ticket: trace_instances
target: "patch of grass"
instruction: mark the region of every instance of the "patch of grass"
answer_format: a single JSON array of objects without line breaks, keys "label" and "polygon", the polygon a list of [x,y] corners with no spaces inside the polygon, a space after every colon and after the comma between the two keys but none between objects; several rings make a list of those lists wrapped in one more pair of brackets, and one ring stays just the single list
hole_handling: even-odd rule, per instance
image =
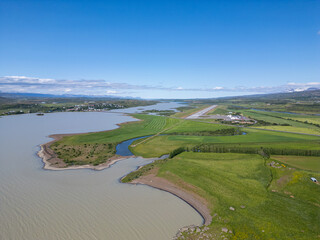
[{"label": "patch of grass", "polygon": [[[252,110],[239,110],[246,116],[257,120],[267,122],[271,126],[257,126],[263,129],[268,129],[280,131],[294,132],[298,133],[315,134],[320,134],[320,128],[314,124],[319,124],[320,120],[320,116],[304,115],[297,115],[285,113],[269,112],[264,112]],[[278,125],[272,125],[276,123]]]},{"label": "patch of grass", "polygon": [[210,131],[214,131],[224,129],[234,129],[234,127],[227,126],[219,124],[213,124],[209,123],[201,122],[190,120],[184,120],[178,125],[164,132],[165,134],[168,133],[174,133],[193,132]]},{"label": "patch of grass", "polygon": [[[157,136],[142,144],[130,149],[135,155],[147,157],[158,157],[162,155],[167,154],[179,147],[192,147],[199,144],[210,143],[228,147],[240,147],[249,148],[247,147],[258,148],[262,147],[266,148],[287,149],[318,150],[319,150],[320,144],[320,137],[288,133],[265,131],[253,129],[241,129],[247,133],[247,135],[221,136],[193,136],[173,135]],[[194,127],[192,128],[195,130],[198,128]]]},{"label": "patch of grass", "polygon": [[312,134],[316,135],[320,135],[320,128],[315,129],[313,128],[302,127],[286,126],[261,126],[256,128],[267,129],[279,131],[282,131],[298,133]]},{"label": "patch of grass", "polygon": [[157,134],[157,133],[178,123],[183,120],[166,118],[166,117],[147,115],[132,115],[142,121],[123,124],[117,129],[110,131],[83,134],[65,137],[61,140],[53,144],[51,147],[57,154],[59,158],[63,159],[67,165],[77,165],[90,164],[97,165],[106,161],[116,153],[115,149],[117,144],[125,140],[142,136]]},{"label": "patch of grass", "polygon": [[300,156],[291,156],[279,155],[275,155],[271,158],[277,160],[290,165],[290,166],[306,170],[316,171],[320,171],[320,157]]},{"label": "patch of grass", "polygon": [[[222,229],[215,226],[227,227],[233,231],[233,239],[316,239],[320,232],[318,225],[319,217],[319,200],[316,196],[320,194],[319,187],[308,179],[308,173],[283,168],[279,169],[272,168],[267,166],[264,159],[257,155],[241,154],[233,154],[197,153],[185,152],[159,166],[158,176],[165,178],[177,184],[182,181],[195,186],[195,192],[208,200],[212,216],[215,216],[208,232],[219,236]],[[273,192],[269,186],[280,185],[278,181],[284,173],[290,175],[288,181],[279,186],[277,192]],[[231,211],[229,207],[234,207],[236,211]],[[294,175],[298,176],[296,181]]]},{"label": "patch of grass", "polygon": [[133,181],[133,180],[138,178],[146,174],[151,170],[157,167],[158,167],[163,164],[168,160],[166,159],[160,159],[162,160],[157,160],[138,169],[138,170],[131,172],[121,179],[121,182],[126,183]]}]

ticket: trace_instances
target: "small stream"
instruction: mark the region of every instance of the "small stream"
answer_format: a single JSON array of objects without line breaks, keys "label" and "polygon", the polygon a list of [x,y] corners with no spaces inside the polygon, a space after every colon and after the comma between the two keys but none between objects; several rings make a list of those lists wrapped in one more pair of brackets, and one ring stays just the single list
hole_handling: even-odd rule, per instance
[{"label": "small stream", "polygon": [[152,135],[149,135],[145,136],[134,138],[124,141],[120,143],[116,146],[116,154],[122,156],[130,156],[135,155],[129,150],[129,146],[136,140],[146,138],[151,136]]}]

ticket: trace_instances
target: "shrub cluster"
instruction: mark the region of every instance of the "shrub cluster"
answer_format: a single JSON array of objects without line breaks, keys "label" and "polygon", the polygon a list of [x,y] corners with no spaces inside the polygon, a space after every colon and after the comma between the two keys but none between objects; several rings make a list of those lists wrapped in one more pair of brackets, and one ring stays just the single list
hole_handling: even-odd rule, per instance
[{"label": "shrub cluster", "polygon": [[186,149],[184,147],[180,147],[176,149],[171,152],[170,151],[169,158],[172,158],[181,153],[185,151]]}]

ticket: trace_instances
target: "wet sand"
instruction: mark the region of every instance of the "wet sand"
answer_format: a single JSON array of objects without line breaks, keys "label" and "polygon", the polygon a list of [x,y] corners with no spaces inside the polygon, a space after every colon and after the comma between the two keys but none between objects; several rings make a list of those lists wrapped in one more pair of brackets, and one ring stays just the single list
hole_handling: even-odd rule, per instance
[{"label": "wet sand", "polygon": [[194,193],[187,191],[179,186],[178,186],[163,178],[157,177],[154,173],[150,173],[150,174],[142,176],[139,178],[132,181],[131,184],[142,184],[150,186],[170,193],[178,197],[183,200],[191,206],[203,217],[204,221],[204,225],[209,225],[212,221],[212,217],[209,210],[207,201],[205,199]]}]

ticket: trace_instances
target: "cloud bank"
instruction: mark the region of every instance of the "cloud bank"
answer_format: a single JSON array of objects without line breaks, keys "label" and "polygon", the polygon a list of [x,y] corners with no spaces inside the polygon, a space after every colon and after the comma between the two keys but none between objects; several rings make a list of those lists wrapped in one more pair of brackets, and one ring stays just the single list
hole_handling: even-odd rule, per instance
[{"label": "cloud bank", "polygon": [[320,82],[298,83],[293,82],[277,86],[253,86],[255,87],[240,86],[232,87],[214,86],[207,88],[188,88],[181,86],[174,86],[170,87],[164,86],[155,86],[134,84],[111,82],[103,80],[76,80],[39,78],[22,76],[4,76],[0,78],[0,91],[5,92],[33,93],[54,94],[60,95],[65,94],[95,95],[96,96],[112,95],[121,96],[136,95],[144,91],[150,91],[154,90],[159,91],[182,92],[217,92],[242,93],[271,93],[293,91],[302,91],[311,88],[320,88]]}]

